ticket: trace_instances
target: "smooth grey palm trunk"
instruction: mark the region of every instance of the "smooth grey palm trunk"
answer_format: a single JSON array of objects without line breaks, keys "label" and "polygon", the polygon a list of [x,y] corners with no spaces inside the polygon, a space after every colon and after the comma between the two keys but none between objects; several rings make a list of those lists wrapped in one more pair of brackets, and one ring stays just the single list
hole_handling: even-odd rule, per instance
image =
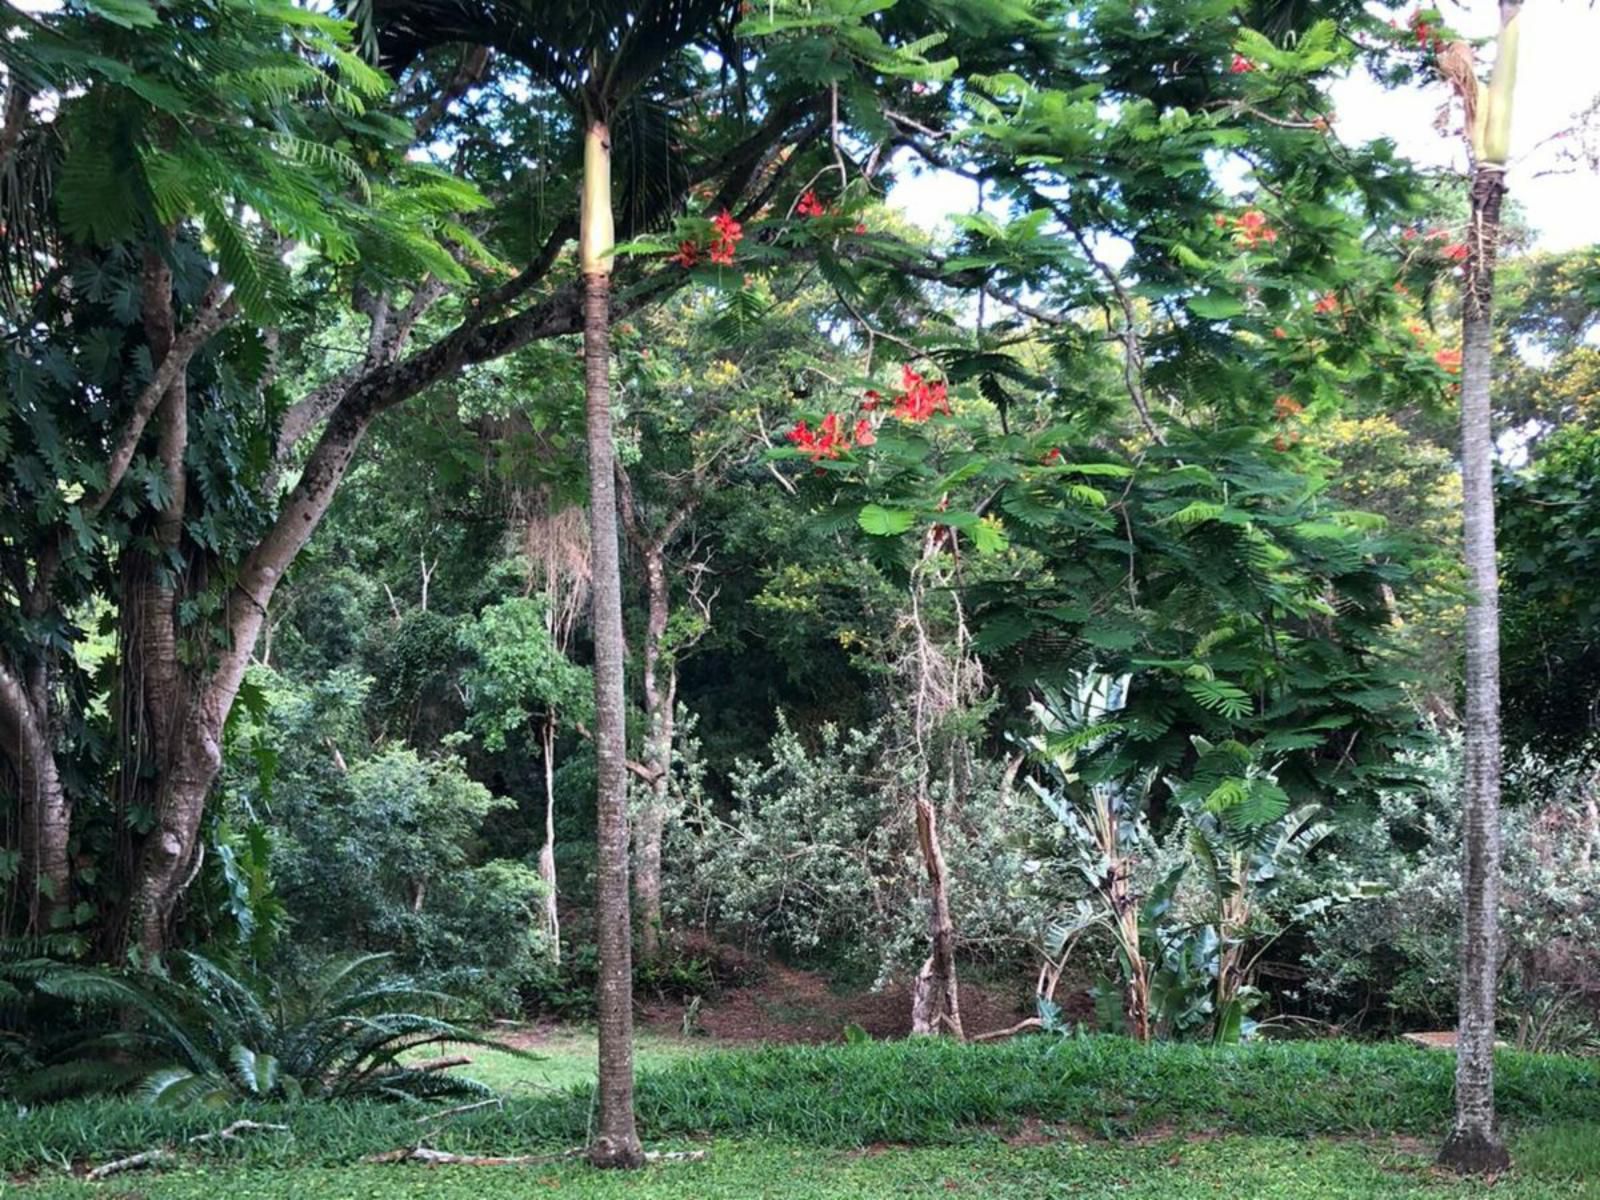
[{"label": "smooth grey palm trunk", "polygon": [[1465,624],[1465,745],[1462,802],[1463,832],[1461,961],[1455,1123],[1439,1157],[1444,1165],[1469,1173],[1496,1172],[1509,1165],[1509,1157],[1496,1129],[1493,1060],[1499,946],[1500,844],[1499,798],[1501,773],[1498,602],[1493,481],[1494,446],[1491,411],[1492,289],[1504,184],[1503,168],[1479,163],[1472,178],[1469,243],[1464,300],[1461,381],[1461,445],[1465,558],[1471,590]]}]

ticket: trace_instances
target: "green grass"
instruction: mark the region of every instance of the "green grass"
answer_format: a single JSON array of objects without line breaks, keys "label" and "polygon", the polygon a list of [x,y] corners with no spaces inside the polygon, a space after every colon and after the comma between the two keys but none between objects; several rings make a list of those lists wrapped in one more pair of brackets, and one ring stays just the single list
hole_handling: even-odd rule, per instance
[{"label": "green grass", "polygon": [[[1279,1138],[1416,1136],[1430,1143],[1442,1135],[1451,1113],[1452,1057],[1407,1046],[1322,1041],[1218,1049],[1195,1045],[1140,1046],[1121,1039],[1032,1037],[990,1046],[927,1041],[696,1052],[692,1043],[646,1043],[637,1100],[642,1135],[653,1145],[692,1136],[775,1141],[843,1151],[880,1142],[923,1147],[991,1146],[1030,1118],[1062,1126],[1076,1138],[1117,1143],[1131,1136],[1236,1134]],[[514,1089],[503,1105],[419,1126],[420,1107],[350,1103],[163,1111],[121,1101],[43,1106],[0,1123],[0,1174],[113,1158],[215,1129],[240,1115],[289,1124],[293,1135],[262,1134],[206,1150],[205,1163],[298,1169],[345,1166],[368,1154],[418,1143],[461,1153],[512,1154],[563,1150],[586,1141],[592,1104],[587,1041],[577,1036],[542,1063],[498,1062],[511,1084],[547,1072],[539,1088]],[[1501,1117],[1527,1141],[1531,1158],[1593,1180],[1600,1132],[1600,1061],[1504,1053],[1497,1058]]]},{"label": "green grass", "polygon": [[1136,1146],[1066,1143],[1015,1148],[996,1144],[916,1149],[888,1147],[865,1151],[818,1151],[804,1146],[715,1142],[704,1162],[659,1164],[635,1176],[595,1172],[578,1163],[523,1167],[391,1166],[190,1169],[159,1176],[124,1175],[98,1185],[43,1179],[17,1190],[18,1200],[141,1197],[145,1200],[307,1200],[389,1200],[425,1196],[432,1200],[511,1200],[558,1195],[578,1200],[626,1197],[636,1200],[756,1200],[767,1196],[798,1200],[966,1196],[997,1200],[1116,1197],[1120,1200],[1189,1200],[1242,1197],[1263,1200],[1383,1200],[1394,1198],[1552,1200],[1600,1195],[1600,1189],[1561,1172],[1548,1175],[1524,1167],[1491,1185],[1456,1180],[1434,1171],[1415,1146],[1234,1137],[1199,1141],[1172,1139]]},{"label": "green grass", "polygon": [[[596,1076],[596,1033],[577,1027],[564,1027],[552,1032],[529,1051],[534,1057],[526,1059],[478,1046],[434,1045],[409,1057],[423,1062],[431,1058],[459,1053],[471,1058],[473,1062],[459,1071],[512,1098],[563,1093],[592,1084]],[[714,1044],[641,1031],[635,1039],[635,1067],[642,1072],[653,1072],[669,1066],[689,1056],[711,1050]]]}]

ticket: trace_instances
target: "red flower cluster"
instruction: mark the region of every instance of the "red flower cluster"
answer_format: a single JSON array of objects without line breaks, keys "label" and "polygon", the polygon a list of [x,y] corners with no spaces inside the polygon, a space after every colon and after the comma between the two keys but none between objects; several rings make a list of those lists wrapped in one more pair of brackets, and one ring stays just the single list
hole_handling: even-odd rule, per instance
[{"label": "red flower cluster", "polygon": [[[742,225],[725,208],[713,221],[714,235],[708,250],[709,262],[730,267],[734,261],[735,248],[743,235]],[[669,261],[690,270],[699,264],[702,247],[693,240],[685,240],[680,242],[677,252],[670,257]]]},{"label": "red flower cluster", "polygon": [[1423,18],[1421,10],[1414,10],[1409,19],[1409,25],[1418,46],[1424,49],[1440,50],[1443,46],[1443,39],[1436,31],[1432,25]]},{"label": "red flower cluster", "polygon": [[1274,400],[1274,420],[1281,422],[1286,421],[1303,411],[1303,406],[1288,394],[1281,394]]},{"label": "red flower cluster", "polygon": [[1464,262],[1469,254],[1468,246],[1463,243],[1453,243],[1440,249],[1440,255],[1451,262]]},{"label": "red flower cluster", "polygon": [[1252,249],[1261,243],[1274,244],[1278,237],[1277,231],[1268,224],[1266,215],[1258,209],[1249,209],[1234,220],[1234,239],[1237,245]]},{"label": "red flower cluster", "polygon": [[797,215],[810,218],[824,216],[827,210],[817,196],[814,190],[807,190],[800,198],[795,210]]},{"label": "red flower cluster", "polygon": [[840,416],[836,413],[829,413],[823,420],[819,428],[813,432],[804,420],[799,420],[786,436],[791,443],[810,456],[813,463],[825,459],[837,459],[842,452],[857,447],[868,447],[877,441],[869,421],[863,417],[856,421],[853,429],[840,429]]},{"label": "red flower cluster", "polygon": [[732,265],[736,246],[743,236],[742,225],[725,209],[712,221],[716,235],[710,248],[709,257],[711,262],[721,265]]},{"label": "red flower cluster", "polygon": [[1229,69],[1231,74],[1241,74],[1253,72],[1257,69],[1255,64],[1240,54],[1234,53]]},{"label": "red flower cluster", "polygon": [[927,422],[935,413],[950,413],[946,384],[942,381],[927,381],[907,364],[902,367],[902,392],[895,397],[893,413],[897,418],[917,423]]},{"label": "red flower cluster", "polygon": [[1041,461],[1043,465],[1055,465],[1061,462],[1063,458],[1062,452],[1059,447],[1053,447],[1047,454],[1042,457]]},{"label": "red flower cluster", "polygon": [[1453,374],[1459,373],[1461,367],[1462,355],[1460,349],[1441,349],[1435,353],[1434,358],[1437,365],[1446,372]]},{"label": "red flower cluster", "polygon": [[1340,308],[1340,303],[1336,294],[1332,292],[1328,292],[1318,299],[1313,306],[1316,313],[1322,314],[1337,313]]}]

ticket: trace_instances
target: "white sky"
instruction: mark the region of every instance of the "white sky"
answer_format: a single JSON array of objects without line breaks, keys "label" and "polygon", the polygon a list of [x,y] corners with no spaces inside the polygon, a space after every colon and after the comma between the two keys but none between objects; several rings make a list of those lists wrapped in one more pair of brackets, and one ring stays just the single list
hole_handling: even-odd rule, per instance
[{"label": "white sky", "polygon": [[[1584,0],[1531,0],[1524,6],[1509,188],[1537,233],[1540,247],[1556,250],[1600,243],[1600,179],[1588,167],[1562,161],[1562,152],[1577,144],[1578,136],[1546,143],[1600,96],[1600,5]],[[1443,136],[1434,129],[1435,115],[1448,98],[1443,83],[1388,90],[1362,73],[1335,84],[1333,95],[1339,136],[1356,144],[1385,136],[1392,138],[1403,155],[1424,166],[1465,169],[1465,153],[1459,136]],[[973,210],[976,190],[969,181],[943,173],[916,176],[904,175],[889,198],[919,224],[934,229],[952,212]],[[1497,0],[1442,1],[1439,5],[1450,27],[1470,37],[1491,36],[1499,25]],[[1593,147],[1600,131],[1591,131],[1588,141]]]}]

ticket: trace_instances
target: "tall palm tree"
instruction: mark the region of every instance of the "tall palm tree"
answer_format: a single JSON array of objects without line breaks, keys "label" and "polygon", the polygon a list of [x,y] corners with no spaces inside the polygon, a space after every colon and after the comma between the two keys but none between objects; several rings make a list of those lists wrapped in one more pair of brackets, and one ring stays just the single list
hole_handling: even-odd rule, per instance
[{"label": "tall palm tree", "polygon": [[1465,757],[1462,802],[1464,839],[1461,967],[1454,1126],[1440,1154],[1441,1163],[1464,1173],[1492,1173],[1509,1166],[1509,1156],[1495,1126],[1493,1054],[1499,950],[1500,826],[1499,616],[1492,471],[1494,447],[1491,413],[1492,296],[1517,58],[1520,0],[1501,0],[1499,47],[1490,87],[1482,89],[1473,70],[1470,48],[1457,42],[1440,54],[1440,65],[1463,99],[1473,160],[1462,333],[1461,428],[1465,558],[1471,586],[1465,629]]},{"label": "tall palm tree", "polygon": [[[688,47],[727,34],[740,15],[737,0],[400,0],[377,11],[386,56],[404,63],[420,48],[451,41],[491,45],[525,65],[540,84],[559,94],[584,133],[580,232],[592,582],[591,588],[596,726],[598,859],[597,886],[599,1113],[589,1157],[597,1167],[637,1167],[644,1161],[633,1110],[632,1031],[632,968],[624,676],[625,656],[610,390],[609,338],[614,234],[611,127],[619,116],[631,122],[637,142],[648,125],[664,146],[666,128],[648,94],[660,77]],[[641,189],[674,187],[670,162],[664,174],[658,158],[649,172],[631,173],[626,193],[631,210]]]}]

